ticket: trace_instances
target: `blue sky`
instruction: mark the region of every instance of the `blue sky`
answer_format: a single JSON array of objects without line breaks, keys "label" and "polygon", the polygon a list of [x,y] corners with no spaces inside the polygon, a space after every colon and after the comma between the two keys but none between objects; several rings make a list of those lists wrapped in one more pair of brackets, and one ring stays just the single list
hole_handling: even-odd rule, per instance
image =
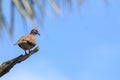
[{"label": "blue sky", "polygon": [[[40,51],[38,52],[27,60],[17,65],[7,74],[0,79],[3,80],[9,80],[7,79],[16,80],[120,80],[120,63],[119,65],[120,59],[120,12],[119,7],[120,1],[116,0],[108,0],[110,1],[108,5],[105,5],[102,0],[91,0],[90,3],[84,2],[79,11],[74,6],[72,14],[68,12],[68,14],[67,15],[65,11],[59,18],[53,18],[49,16],[46,17],[45,22],[45,28],[43,29],[39,29],[41,33],[40,37],[36,36],[38,41],[38,46],[40,46]],[[31,28],[27,28],[27,30],[23,30],[22,27],[21,21],[19,18],[17,22],[16,20],[15,35],[14,41],[10,41],[9,37],[6,33],[0,48],[0,64],[4,61],[8,60],[17,56],[25,52],[17,46],[12,45],[22,36],[22,35],[27,34],[30,32]],[[8,16],[6,13],[7,13],[7,6],[5,6],[6,11],[5,15]],[[20,16],[17,12],[17,14],[18,19]]]}]

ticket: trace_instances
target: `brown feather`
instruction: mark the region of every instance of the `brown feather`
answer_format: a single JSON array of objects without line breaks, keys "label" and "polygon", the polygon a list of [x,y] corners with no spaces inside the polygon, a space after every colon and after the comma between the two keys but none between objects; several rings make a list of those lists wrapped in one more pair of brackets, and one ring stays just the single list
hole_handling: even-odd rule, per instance
[{"label": "brown feather", "polygon": [[23,36],[19,39],[17,43],[22,49],[27,50],[31,49],[32,48],[36,45],[36,39],[34,35],[30,34],[29,35]]}]

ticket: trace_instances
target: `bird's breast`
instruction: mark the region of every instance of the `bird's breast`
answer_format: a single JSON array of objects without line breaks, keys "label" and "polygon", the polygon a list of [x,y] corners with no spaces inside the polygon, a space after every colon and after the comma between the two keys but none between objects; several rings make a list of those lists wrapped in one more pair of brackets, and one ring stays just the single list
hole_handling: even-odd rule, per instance
[{"label": "bird's breast", "polygon": [[34,47],[35,45],[36,44],[33,45],[32,43],[32,45],[28,43],[23,43],[19,44],[20,47],[25,50],[28,50]]}]

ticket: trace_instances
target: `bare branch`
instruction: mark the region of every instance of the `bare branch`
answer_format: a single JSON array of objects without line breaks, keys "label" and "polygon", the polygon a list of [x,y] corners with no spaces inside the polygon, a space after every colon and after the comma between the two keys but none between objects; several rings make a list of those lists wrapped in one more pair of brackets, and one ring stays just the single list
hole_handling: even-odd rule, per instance
[{"label": "bare branch", "polygon": [[10,71],[13,67],[15,65],[18,63],[19,63],[25,60],[31,56],[32,54],[36,53],[39,49],[39,47],[37,47],[32,50],[27,54],[21,55],[15,58],[8,61],[4,62],[0,65],[0,77],[1,77]]}]

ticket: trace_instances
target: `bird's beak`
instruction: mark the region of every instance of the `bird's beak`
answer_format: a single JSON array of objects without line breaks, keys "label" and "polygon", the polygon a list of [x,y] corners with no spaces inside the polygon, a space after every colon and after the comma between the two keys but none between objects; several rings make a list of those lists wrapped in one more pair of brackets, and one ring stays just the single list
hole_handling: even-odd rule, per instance
[{"label": "bird's beak", "polygon": [[37,34],[40,36],[40,33]]}]

